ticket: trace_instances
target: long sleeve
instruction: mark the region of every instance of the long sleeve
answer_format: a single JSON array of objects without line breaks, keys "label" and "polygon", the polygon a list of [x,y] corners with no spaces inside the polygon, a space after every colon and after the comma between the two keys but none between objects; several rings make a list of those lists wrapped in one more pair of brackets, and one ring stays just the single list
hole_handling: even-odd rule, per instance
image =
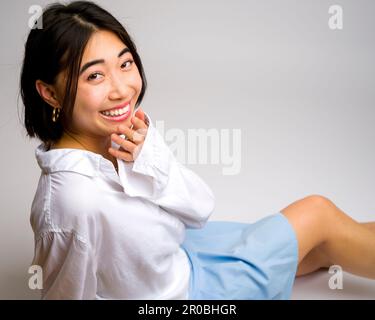
[{"label": "long sleeve", "polygon": [[36,240],[35,245],[35,254],[32,264],[41,266],[43,274],[43,280],[42,299],[95,299],[97,286],[96,275],[92,253],[87,242],[82,239],[76,234],[72,232],[52,231],[47,231]]},{"label": "long sleeve", "polygon": [[194,228],[201,228],[206,222],[214,209],[215,203],[215,198],[213,193],[209,187],[198,175],[178,162],[160,134],[150,120],[148,115],[146,115],[149,126],[146,137],[141,149],[133,163],[129,163],[123,162],[124,166],[120,169],[119,174],[126,192],[129,196],[145,198],[159,206],[169,213],[174,215],[180,219],[187,227]]}]

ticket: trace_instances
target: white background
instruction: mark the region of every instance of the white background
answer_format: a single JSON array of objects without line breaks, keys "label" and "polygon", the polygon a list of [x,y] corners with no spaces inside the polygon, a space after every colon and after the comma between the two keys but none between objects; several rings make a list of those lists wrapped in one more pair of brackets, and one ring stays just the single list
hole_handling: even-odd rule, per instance
[{"label": "white background", "polygon": [[[241,170],[238,175],[226,176],[222,174],[223,164],[186,164],[203,178],[216,194],[217,203],[211,220],[233,220],[252,222],[280,210],[295,201],[310,194],[321,194],[332,200],[340,208],[358,221],[375,221],[375,153],[374,149],[375,127],[374,55],[375,1],[300,1],[294,0],[274,1],[154,1],[96,1],[122,22],[135,41],[144,66],[149,85],[142,108],[150,114],[152,121],[164,120],[166,128],[195,129],[242,129]],[[26,284],[30,275],[26,272],[33,256],[33,236],[29,221],[29,211],[40,172],[34,157],[34,149],[39,143],[26,138],[21,119],[22,103],[19,93],[19,76],[23,55],[23,48],[28,33],[29,7],[33,4],[44,6],[49,1],[1,1],[0,20],[0,89],[2,104],[0,111],[0,137],[2,147],[0,193],[0,299],[38,299],[38,293],[30,290]],[[292,299],[318,298],[327,299],[375,299],[375,281],[344,274],[344,289],[332,291],[328,287],[329,273],[321,272],[296,280]],[[330,30],[328,26],[328,7],[338,3],[344,8],[344,30]]]}]

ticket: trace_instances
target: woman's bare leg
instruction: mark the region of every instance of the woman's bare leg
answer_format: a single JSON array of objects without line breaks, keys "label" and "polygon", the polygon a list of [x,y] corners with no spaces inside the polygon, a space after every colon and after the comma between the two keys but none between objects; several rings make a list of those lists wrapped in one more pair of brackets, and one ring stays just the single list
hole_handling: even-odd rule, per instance
[{"label": "woman's bare leg", "polygon": [[368,222],[364,223],[362,223],[360,224],[364,226],[373,232],[375,232],[375,222]]},{"label": "woman's bare leg", "polygon": [[298,265],[296,276],[300,276],[312,273],[313,272],[323,268],[327,268],[328,269],[334,263],[330,263],[329,259],[322,251],[319,246],[310,251],[303,259]]},{"label": "woman's bare leg", "polygon": [[[298,265],[297,276],[305,275],[318,270],[324,268],[328,269],[334,263],[331,263],[328,257],[324,254],[319,246],[310,251],[303,259]],[[375,233],[375,222],[367,222],[365,223],[359,223],[363,226],[367,228],[371,231]]]},{"label": "woman's bare leg", "polygon": [[293,203],[281,211],[287,218],[296,232],[299,248],[299,264],[297,275],[301,275],[309,273],[323,267],[328,267],[333,264],[340,265],[344,271],[370,278],[375,279],[375,235],[370,224],[364,225],[357,222],[343,212],[328,199],[317,195],[312,195],[297,201]]}]

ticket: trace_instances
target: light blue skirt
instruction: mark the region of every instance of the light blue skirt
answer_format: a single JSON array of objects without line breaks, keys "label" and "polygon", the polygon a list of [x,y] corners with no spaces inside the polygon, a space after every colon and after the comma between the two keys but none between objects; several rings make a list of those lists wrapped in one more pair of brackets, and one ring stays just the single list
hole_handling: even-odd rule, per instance
[{"label": "light blue skirt", "polygon": [[280,212],[261,219],[254,223],[231,222],[225,221],[208,221],[202,229],[186,229],[186,237],[181,246],[188,254],[191,270],[189,293],[189,299],[200,300],[217,299],[221,300],[280,299],[290,299],[292,289],[298,265],[298,244],[295,232],[286,217]]}]

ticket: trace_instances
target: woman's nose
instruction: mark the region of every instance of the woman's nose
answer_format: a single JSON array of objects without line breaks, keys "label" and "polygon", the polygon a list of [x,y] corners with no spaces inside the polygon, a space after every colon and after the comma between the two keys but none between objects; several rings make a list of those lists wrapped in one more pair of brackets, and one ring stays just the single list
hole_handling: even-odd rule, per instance
[{"label": "woman's nose", "polygon": [[117,100],[126,97],[127,87],[126,81],[124,81],[124,79],[118,76],[114,75],[111,77],[111,81],[109,95],[109,99]]}]

